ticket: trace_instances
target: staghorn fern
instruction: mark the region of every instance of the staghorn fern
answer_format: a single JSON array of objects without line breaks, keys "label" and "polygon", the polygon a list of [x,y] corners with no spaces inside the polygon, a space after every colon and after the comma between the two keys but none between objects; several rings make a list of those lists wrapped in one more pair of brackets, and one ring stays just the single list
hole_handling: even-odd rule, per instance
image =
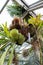
[{"label": "staghorn fern", "polygon": [[24,14],[25,9],[19,5],[18,5],[14,3],[15,4],[7,6],[7,9],[10,15],[12,16],[17,15],[18,16],[22,16],[23,12]]}]

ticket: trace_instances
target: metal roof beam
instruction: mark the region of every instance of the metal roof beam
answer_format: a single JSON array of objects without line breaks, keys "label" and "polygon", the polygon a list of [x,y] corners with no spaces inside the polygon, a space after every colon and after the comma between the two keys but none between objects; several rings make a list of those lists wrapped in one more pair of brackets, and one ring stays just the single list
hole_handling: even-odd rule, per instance
[{"label": "metal roof beam", "polygon": [[7,4],[8,4],[9,0],[7,0],[1,10],[0,13],[1,15],[1,13],[4,9]]},{"label": "metal roof beam", "polygon": [[24,8],[28,11],[30,12],[31,11],[38,9],[43,7],[43,0],[39,1],[28,6],[25,2],[24,0],[20,0],[24,3]]}]

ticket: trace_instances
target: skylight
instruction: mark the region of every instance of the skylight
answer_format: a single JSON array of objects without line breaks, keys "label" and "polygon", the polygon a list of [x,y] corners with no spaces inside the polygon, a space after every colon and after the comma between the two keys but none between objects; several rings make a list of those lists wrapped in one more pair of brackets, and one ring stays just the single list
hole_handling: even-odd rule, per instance
[{"label": "skylight", "polygon": [[[1,14],[0,12],[0,24],[2,24],[6,22],[7,22],[9,26],[12,20],[12,18],[9,14],[6,8],[6,6],[3,11],[2,12]],[[10,0],[8,3],[8,5],[12,4],[12,1]],[[3,0],[1,4],[3,5],[4,1],[5,0]]]},{"label": "skylight", "polygon": [[40,0],[22,0],[25,1],[26,4],[29,5],[30,5]]},{"label": "skylight", "polygon": [[[0,16],[0,22],[1,20],[0,24],[1,24],[7,21],[8,22],[8,26],[9,25],[12,19],[12,18],[7,11],[6,6],[5,7],[1,13]],[[28,10],[29,8],[32,12],[31,8],[35,5],[33,5],[32,4],[38,1],[42,1],[43,0],[15,0],[22,6],[26,6],[23,4],[24,1],[26,5],[27,4],[29,6]],[[34,10],[32,11],[36,14],[40,14],[43,15],[43,8],[41,8],[39,9]],[[2,8],[3,7],[7,0],[0,0],[0,12]],[[13,1],[9,0],[8,4],[12,5],[11,4],[13,3],[11,2]],[[43,2],[42,2],[42,6],[43,4]],[[38,3],[34,4],[36,5]],[[31,4],[32,6],[30,6]],[[34,6],[34,8],[35,8],[35,7]],[[29,12],[30,12],[30,11],[29,10]],[[23,1],[23,2],[22,2],[22,1]]]},{"label": "skylight", "polygon": [[7,0],[0,0],[0,10],[1,10],[3,6]]},{"label": "skylight", "polygon": [[34,11],[36,14],[40,14],[43,15],[43,8],[39,8],[41,9],[38,9]]}]

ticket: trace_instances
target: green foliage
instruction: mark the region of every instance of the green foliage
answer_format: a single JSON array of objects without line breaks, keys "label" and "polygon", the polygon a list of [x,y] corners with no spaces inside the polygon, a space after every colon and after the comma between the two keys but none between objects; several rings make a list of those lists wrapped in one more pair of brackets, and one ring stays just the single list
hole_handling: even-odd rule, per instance
[{"label": "green foliage", "polygon": [[7,37],[10,37],[10,33],[7,27],[7,22],[3,25],[2,26],[2,27]]},{"label": "green foliage", "polygon": [[19,44],[21,44],[19,45],[23,44],[24,40],[25,42],[25,37],[20,33],[19,32],[18,43]]},{"label": "green foliage", "polygon": [[28,24],[32,24],[34,28],[37,35],[37,36],[40,35],[38,36],[42,35],[43,36],[42,32],[43,34],[43,31],[41,30],[43,27],[43,20],[41,20],[41,15],[40,14],[35,17],[30,17],[29,21],[28,19]]},{"label": "green foliage", "polygon": [[39,14],[38,16],[34,17],[30,17],[30,20],[29,18],[28,23],[34,25],[32,26],[37,27],[37,29],[41,28],[43,25],[43,20],[41,20],[41,15]]},{"label": "green foliage", "polygon": [[[41,20],[41,15],[39,13],[39,15],[35,17],[31,17],[29,21],[28,19],[28,24],[32,24],[35,30],[37,38],[37,40],[41,39],[42,40],[41,38],[43,34],[40,32],[43,32],[41,29],[43,28],[43,20]],[[41,56],[42,51],[41,51],[40,52],[40,61],[41,65],[42,65],[42,54]],[[41,43],[41,42],[40,41],[40,43]],[[41,47],[40,49],[41,50]],[[33,63],[33,65],[34,65],[34,64]]]},{"label": "green foliage", "polygon": [[2,55],[0,59],[0,65],[3,65],[6,55],[9,49],[9,45],[6,49],[6,50]]},{"label": "green foliage", "polygon": [[21,44],[25,41],[25,37],[20,33],[19,33],[17,29],[12,29],[10,32],[10,36],[13,41],[19,43],[17,44]]},{"label": "green foliage", "polygon": [[19,33],[17,29],[12,29],[10,32],[10,36],[13,41],[16,42],[18,39],[18,33]]},{"label": "green foliage", "polygon": [[24,8],[19,5],[18,6],[15,2],[14,4],[7,6],[7,9],[11,16],[18,15],[16,16],[21,16],[25,10]]},{"label": "green foliage", "polygon": [[12,63],[13,56],[14,48],[15,45],[13,45],[11,49],[11,52],[9,56],[8,64],[6,65],[11,65]]},{"label": "green foliage", "polygon": [[[7,62],[7,65],[11,65],[12,64],[12,59],[13,59],[14,46],[15,47],[14,44],[15,44],[15,42],[17,42],[17,44],[21,45],[21,44],[23,44],[23,42],[25,41],[25,37],[21,33],[19,33],[19,31],[17,29],[9,30],[7,26],[7,23],[5,23],[4,25],[2,25],[2,29],[0,28],[0,52],[2,52],[2,53],[0,53],[0,65],[3,65],[5,59],[6,59],[6,55],[8,54],[10,56],[8,57],[8,62]],[[43,27],[43,23],[42,23],[43,21],[40,19],[39,15],[38,17],[35,17],[36,18],[33,17],[29,20],[29,24],[31,23],[35,27],[38,26],[38,29],[36,31],[39,30]],[[32,64],[35,64],[35,65],[41,65],[39,63],[36,62],[36,58],[35,61],[33,61],[34,60],[33,55],[30,60],[28,60],[29,62],[26,65],[32,65]],[[8,51],[10,51],[11,50],[10,54]],[[9,43],[11,43],[9,44]],[[10,47],[9,46],[10,45]],[[9,49],[9,48],[11,48]],[[3,50],[5,50],[3,51]],[[13,43],[14,43],[14,44]],[[31,50],[30,50],[31,51]],[[37,60],[38,61],[38,60]],[[31,61],[31,62],[30,62]],[[23,64],[22,65],[23,65]]]},{"label": "green foliage", "polygon": [[[2,33],[0,32],[1,33],[0,36],[1,36],[1,39],[0,39],[0,44],[2,44],[2,43],[6,43],[7,41],[16,43],[15,42],[18,42],[18,44],[20,44],[20,42],[23,43],[25,39],[25,37],[22,34],[20,34],[17,29],[13,29],[11,31],[9,31],[8,27],[7,27],[7,23],[6,23],[2,26],[3,30]],[[5,33],[3,34],[3,33]],[[6,39],[6,38],[8,38]],[[4,31],[4,32],[3,32]],[[5,37],[4,37],[5,36]],[[3,41],[2,40],[3,40]]]},{"label": "green foliage", "polygon": [[0,50],[4,50],[4,49],[7,45],[9,41],[9,40],[4,30],[5,30],[5,28],[1,26],[2,30],[1,28],[0,35]]},{"label": "green foliage", "polygon": [[[6,22],[3,26],[2,24],[2,29],[4,29],[0,31],[0,65],[3,65],[7,55],[8,53],[9,57],[8,65],[11,65],[13,57],[11,56],[13,56],[14,48],[15,45],[11,46],[13,45],[10,43],[14,43],[12,42],[11,41],[10,36],[10,32],[7,26],[7,24]],[[10,49],[11,49],[11,53],[9,54]],[[10,46],[9,47],[9,45],[10,45]]]},{"label": "green foliage", "polygon": [[[11,30],[11,31],[8,29],[8,27],[7,27],[7,23],[5,23],[4,25],[2,25],[2,28],[3,30],[1,30],[1,32],[0,32],[0,65],[3,65],[6,58],[7,54],[9,55],[8,62],[7,63],[8,65],[11,65],[12,64],[13,54],[14,53],[14,47],[15,47],[15,44],[12,44],[12,43],[18,42],[19,44],[22,44],[24,42],[25,38],[23,35],[19,33],[17,29],[13,29],[13,30]],[[11,53],[8,52],[11,50]],[[13,42],[13,40],[16,40]],[[9,47],[9,45],[11,46]],[[8,43],[11,43],[11,44]],[[20,42],[22,42],[20,43]],[[12,39],[13,39],[13,40]],[[10,49],[9,48],[10,48]]]},{"label": "green foliage", "polygon": [[3,31],[3,29],[1,25],[0,26],[0,31]]},{"label": "green foliage", "polygon": [[5,43],[9,41],[8,39],[2,38],[0,40],[0,45]]},{"label": "green foliage", "polygon": [[6,36],[4,32],[4,31],[1,30],[0,33],[1,38],[2,36],[5,37]]}]

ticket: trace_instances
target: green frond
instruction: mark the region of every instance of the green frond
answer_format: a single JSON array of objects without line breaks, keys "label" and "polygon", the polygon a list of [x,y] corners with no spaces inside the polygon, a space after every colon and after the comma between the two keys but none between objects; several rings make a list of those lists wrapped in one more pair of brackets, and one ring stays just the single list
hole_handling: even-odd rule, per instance
[{"label": "green frond", "polygon": [[6,49],[6,50],[2,55],[0,59],[0,65],[3,65],[4,63],[5,58],[7,53],[9,49],[9,45]]},{"label": "green frond", "polygon": [[7,37],[10,37],[10,32],[7,26],[7,24],[6,22],[3,26],[2,24],[2,27]]}]

